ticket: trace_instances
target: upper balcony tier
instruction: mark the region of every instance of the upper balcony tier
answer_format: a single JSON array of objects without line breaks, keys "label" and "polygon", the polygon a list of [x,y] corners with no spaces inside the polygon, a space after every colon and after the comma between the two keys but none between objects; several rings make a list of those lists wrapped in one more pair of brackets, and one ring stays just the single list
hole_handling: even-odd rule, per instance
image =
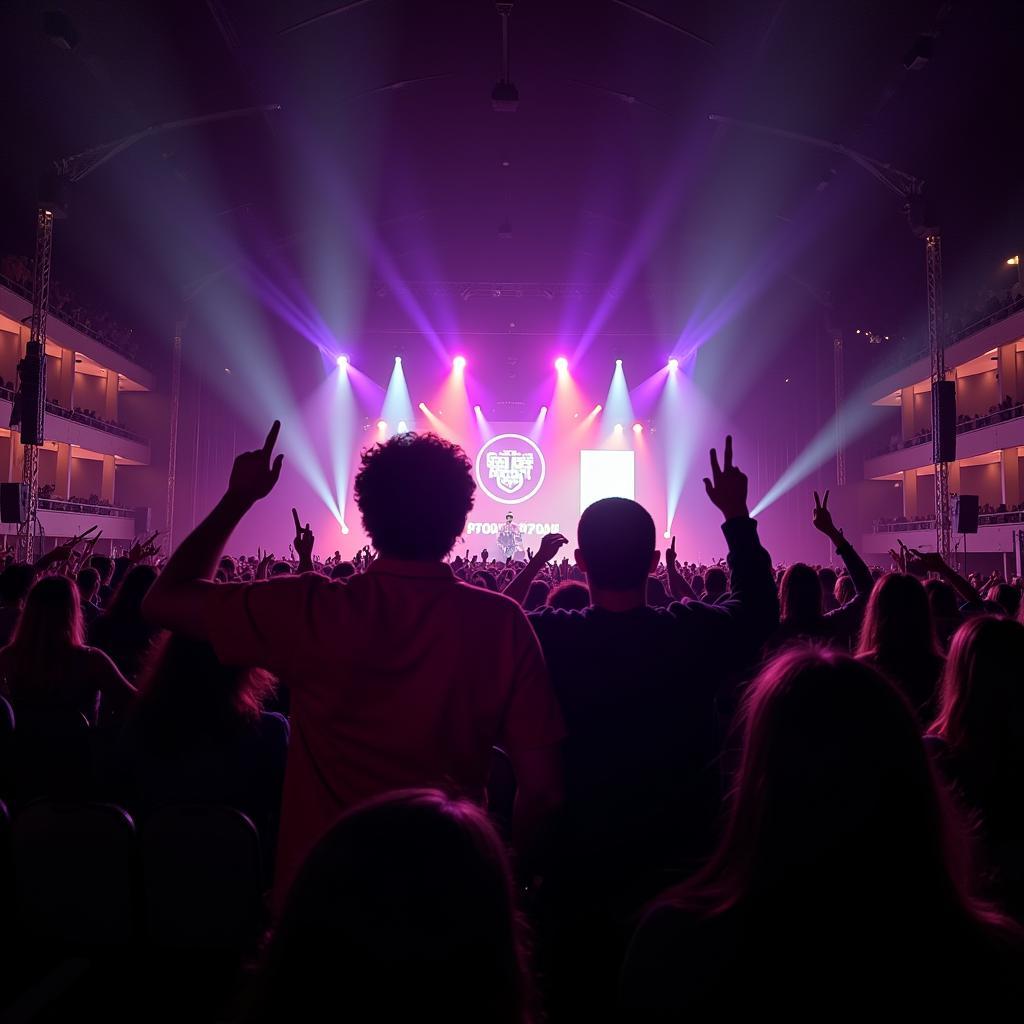
[{"label": "upper balcony tier", "polygon": [[[98,366],[115,371],[131,384],[131,390],[152,390],[154,386],[153,373],[140,364],[138,354],[119,344],[117,340],[103,335],[84,324],[76,321],[64,314],[51,310],[47,319],[47,350],[53,346],[76,352]],[[31,296],[25,289],[7,278],[0,277],[0,317],[11,322],[14,327],[27,322],[31,314]]]},{"label": "upper balcony tier", "polygon": [[[84,414],[66,411],[47,401],[44,423],[44,435],[47,441],[70,444],[103,455],[113,455],[133,464],[148,465],[150,461],[150,447],[146,439],[131,431]],[[0,393],[0,427],[6,427],[10,422],[13,394],[9,389],[1,388]]]}]

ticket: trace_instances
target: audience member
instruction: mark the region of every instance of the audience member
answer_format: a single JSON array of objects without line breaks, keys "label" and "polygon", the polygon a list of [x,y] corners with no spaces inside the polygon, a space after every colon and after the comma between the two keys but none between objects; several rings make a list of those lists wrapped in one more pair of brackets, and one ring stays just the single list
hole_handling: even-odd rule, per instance
[{"label": "audience member", "polygon": [[471,801],[450,799],[438,791],[421,789],[394,792],[350,809],[318,842],[297,875],[267,954],[248,1018],[249,1022],[310,1021],[332,1016],[354,1021],[442,1021],[448,1024],[526,1024],[535,1019],[523,930],[515,906],[512,876],[504,846],[488,819]]},{"label": "audience member", "polygon": [[927,595],[921,582],[912,576],[899,573],[889,573],[876,583],[867,604],[857,653],[859,658],[880,670],[898,686],[914,709],[923,725],[930,723],[935,716],[937,686],[943,667],[943,659],[936,639]]},{"label": "audience member", "polygon": [[590,606],[590,593],[585,585],[576,581],[568,580],[560,583],[551,589],[545,603],[547,607],[569,611],[580,611]]},{"label": "audience member", "polygon": [[689,881],[666,894],[644,919],[629,950],[621,991],[627,1019],[661,1021],[684,1019],[740,1019],[781,1013],[794,1019],[874,1016],[882,1004],[888,1014],[1000,1016],[1020,997],[1020,955],[1016,932],[975,899],[964,832],[932,774],[914,715],[904,698],[873,668],[838,653],[803,649],[781,654],[751,687],[746,707],[742,757],[722,838],[708,865]]},{"label": "audience member", "polygon": [[224,667],[208,644],[169,634],[157,644],[151,662],[139,679],[139,696],[130,711],[121,739],[118,761],[126,804],[141,820],[152,809],[171,803],[214,803],[239,808],[256,824],[268,852],[272,856],[283,783],[289,724],[283,715],[264,711],[264,705],[273,692],[275,679],[263,669]]},{"label": "audience member", "polygon": [[157,572],[152,566],[138,565],[128,569],[110,600],[103,615],[93,623],[91,634],[94,644],[108,654],[127,678],[134,679],[150,655],[152,647],[160,631],[142,615],[143,600],[157,578]]},{"label": "audience member", "polygon": [[1024,625],[1006,618],[983,615],[971,618],[955,633],[942,677],[939,713],[928,738],[945,775],[954,783],[967,808],[977,815],[994,893],[1023,921],[1024,909],[1024,745],[1024,689],[1021,685],[1021,672],[1024,665]]},{"label": "audience member", "polygon": [[83,716],[93,725],[99,723],[101,712],[105,718],[122,712],[136,692],[104,652],[85,646],[78,588],[64,576],[47,576],[37,581],[30,590],[10,644],[0,650],[0,682],[4,694],[13,704],[16,715],[30,714],[33,718],[67,721],[70,716]]},{"label": "audience member", "polygon": [[224,665],[264,667],[287,682],[291,691],[292,735],[283,804],[275,889],[278,903],[307,853],[344,809],[391,789],[445,782],[482,801],[492,746],[506,750],[517,776],[516,835],[521,851],[528,851],[561,794],[558,747],[564,730],[535,636],[520,608],[504,597],[456,582],[445,559],[464,530],[474,493],[472,468],[461,449],[433,435],[401,434],[366,451],[353,488],[364,526],[379,556],[365,573],[339,585],[314,572],[249,584],[210,583],[225,545],[240,520],[278,481],[283,456],[271,458],[280,427],[275,422],[262,449],[236,457],[225,497],[173,554],[145,601],[146,612],[155,623],[211,644]]}]

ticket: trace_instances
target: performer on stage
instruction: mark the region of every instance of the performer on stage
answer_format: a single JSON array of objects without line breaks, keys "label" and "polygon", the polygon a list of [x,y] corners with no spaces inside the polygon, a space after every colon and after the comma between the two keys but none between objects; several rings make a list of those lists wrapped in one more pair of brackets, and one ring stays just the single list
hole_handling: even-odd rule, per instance
[{"label": "performer on stage", "polygon": [[523,554],[522,535],[518,527],[513,522],[514,518],[512,512],[505,515],[505,524],[499,531],[497,535],[497,544],[506,560]]}]

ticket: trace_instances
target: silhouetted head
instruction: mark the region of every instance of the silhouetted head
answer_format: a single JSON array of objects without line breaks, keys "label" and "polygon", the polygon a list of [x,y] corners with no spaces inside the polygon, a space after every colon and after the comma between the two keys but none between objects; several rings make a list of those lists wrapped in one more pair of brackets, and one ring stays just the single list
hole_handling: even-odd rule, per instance
[{"label": "silhouetted head", "polygon": [[749,690],[744,712],[743,752],[723,837],[704,875],[679,889],[683,898],[700,895],[706,909],[719,910],[750,899],[768,899],[813,912],[817,903],[830,914],[842,903],[853,913],[870,915],[898,904],[903,909],[965,899],[968,871],[958,830],[949,815],[913,714],[905,699],[879,672],[853,658],[830,651],[796,647],[768,664]]},{"label": "silhouetted head", "polygon": [[856,588],[851,576],[844,574],[837,577],[833,589],[833,593],[836,603],[840,606],[844,605],[856,596]]},{"label": "silhouetted head", "polygon": [[534,611],[546,603],[550,590],[549,585],[541,580],[534,580],[530,585],[525,599],[523,605],[524,610],[528,612]]},{"label": "silhouetted head", "polygon": [[460,447],[431,434],[406,433],[377,444],[363,453],[361,467],[355,478],[354,492],[365,529],[375,547],[383,556],[414,561],[439,561],[448,554],[465,528],[466,519],[473,505],[475,487],[471,464]]},{"label": "silhouetted head", "polygon": [[552,608],[568,610],[582,610],[590,606],[590,592],[587,586],[580,582],[568,580],[559,583],[551,589],[547,597],[547,605]]},{"label": "silhouetted head", "polygon": [[146,741],[164,750],[190,747],[198,734],[214,741],[258,720],[264,703],[274,693],[275,679],[262,669],[223,666],[208,643],[169,633],[158,643],[138,681],[139,695],[132,709],[133,720],[143,729]]},{"label": "silhouetted head", "polygon": [[107,586],[110,582],[114,571],[114,563],[112,559],[106,556],[93,554],[90,558],[88,564],[99,572],[102,584]]},{"label": "silhouetted head", "polygon": [[19,654],[30,658],[38,657],[45,661],[51,652],[83,645],[83,630],[78,587],[64,576],[48,576],[38,580],[29,591],[10,644]]},{"label": "silhouetted head", "polygon": [[77,576],[76,580],[80,596],[82,603],[92,602],[98,593],[100,585],[100,577],[98,572],[93,568],[87,567],[80,570]]},{"label": "silhouetted head", "polygon": [[355,575],[355,567],[352,562],[346,561],[340,561],[331,570],[331,579],[338,580],[348,579]]},{"label": "silhouetted head", "polygon": [[937,639],[943,647],[947,646],[950,639],[963,620],[957,594],[953,587],[944,580],[932,579],[923,583],[928,599]]},{"label": "silhouetted head", "polygon": [[144,597],[156,579],[158,574],[154,567],[145,565],[137,565],[128,570],[110,601],[105,617],[112,621],[142,621],[141,607]]},{"label": "silhouetted head", "polygon": [[991,586],[985,596],[987,601],[992,602],[999,606],[1003,613],[1012,618],[1017,618],[1021,605],[1021,595],[1019,590],[1010,584],[1002,583]]},{"label": "silhouetted head", "polygon": [[858,651],[859,655],[868,655],[883,661],[904,661],[935,656],[938,651],[928,597],[921,582],[914,577],[899,573],[888,573],[877,581],[866,606]]},{"label": "silhouetted head", "polygon": [[827,567],[822,567],[817,570],[822,593],[834,595],[834,590],[837,579],[837,574],[834,569]]},{"label": "silhouetted head", "polygon": [[657,608],[665,608],[672,602],[662,581],[656,576],[652,575],[647,578],[646,596],[647,606]]},{"label": "silhouetted head", "polygon": [[729,582],[727,573],[721,567],[713,567],[707,570],[705,577],[705,588],[706,594],[709,600],[713,600],[721,596],[727,592],[729,587]]},{"label": "silhouetted head", "polygon": [[575,556],[576,563],[583,569],[592,588],[616,591],[643,590],[648,576],[656,566],[655,536],[656,530],[653,519],[643,506],[629,499],[614,497],[598,500],[583,511],[578,524],[578,549]]},{"label": "silhouetted head", "polygon": [[385,795],[345,814],[313,849],[292,886],[267,956],[253,1018],[267,1021],[320,1019],[327,1008],[340,1020],[418,1020],[522,1024],[529,1019],[528,977],[514,902],[512,877],[504,846],[485,814],[470,802],[449,799],[435,790],[408,790]]},{"label": "silhouetted head", "polygon": [[1024,754],[1024,688],[1021,684],[1021,672],[1024,665],[1024,625],[1006,617],[981,615],[970,618],[961,626],[952,639],[940,688],[940,712],[932,729],[956,751],[998,766],[1013,758],[1018,766],[1015,775],[1019,778]]},{"label": "silhouetted head", "polygon": [[816,571],[809,565],[797,562],[788,567],[784,573],[780,587],[780,617],[783,622],[806,623],[815,621],[822,616],[822,598],[820,580]]}]

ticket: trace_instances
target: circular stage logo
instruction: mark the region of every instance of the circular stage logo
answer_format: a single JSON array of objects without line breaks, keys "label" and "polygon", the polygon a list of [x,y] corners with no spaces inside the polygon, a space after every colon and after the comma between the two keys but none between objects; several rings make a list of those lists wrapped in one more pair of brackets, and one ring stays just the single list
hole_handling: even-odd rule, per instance
[{"label": "circular stage logo", "polygon": [[490,438],[480,449],[476,459],[475,469],[478,485],[487,496],[500,503],[510,505],[520,504],[536,495],[544,481],[546,470],[543,454],[535,442],[523,435],[507,433]]}]

